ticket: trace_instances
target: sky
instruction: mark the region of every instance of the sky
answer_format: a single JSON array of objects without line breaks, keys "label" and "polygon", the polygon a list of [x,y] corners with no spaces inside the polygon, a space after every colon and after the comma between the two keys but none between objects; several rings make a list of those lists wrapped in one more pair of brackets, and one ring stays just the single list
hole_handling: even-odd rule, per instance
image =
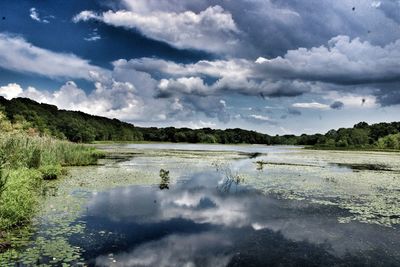
[{"label": "sky", "polygon": [[39,102],[53,104],[63,109],[76,110],[129,122],[139,126],[210,128],[242,128],[272,134],[324,133],[331,129],[351,126],[363,120],[369,123],[400,121],[400,0],[307,0],[123,0],[1,0],[0,5],[0,95],[10,99],[16,97],[27,97]]}]

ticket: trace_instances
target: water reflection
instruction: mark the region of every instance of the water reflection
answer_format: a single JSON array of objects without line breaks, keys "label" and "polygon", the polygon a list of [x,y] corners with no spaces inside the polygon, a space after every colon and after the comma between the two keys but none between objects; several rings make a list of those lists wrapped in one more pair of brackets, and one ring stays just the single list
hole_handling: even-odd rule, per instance
[{"label": "water reflection", "polygon": [[[92,242],[75,240],[76,244],[85,248],[85,257],[89,265],[108,266],[284,266],[311,265],[315,266],[350,265],[400,265],[399,254],[400,234],[394,229],[358,223],[339,224],[337,220],[338,216],[346,216],[345,211],[333,206],[322,206],[304,201],[289,201],[261,195],[256,191],[242,186],[236,179],[231,179],[236,188],[232,191],[232,185],[224,186],[226,173],[207,171],[194,174],[186,182],[176,184],[169,190],[158,190],[162,187],[138,186],[119,188],[95,195],[88,204],[88,213],[82,218],[87,224],[86,236],[92,237]],[[168,171],[164,170],[160,173],[161,180],[169,176]],[[113,233],[106,237],[98,233]]]},{"label": "water reflection", "polygon": [[238,171],[234,171],[232,167],[228,164],[219,164],[217,163],[213,165],[215,166],[217,172],[222,174],[223,175],[223,179],[218,183],[217,189],[221,192],[228,193],[233,192],[237,192],[239,184],[243,183],[244,182],[244,178]]}]

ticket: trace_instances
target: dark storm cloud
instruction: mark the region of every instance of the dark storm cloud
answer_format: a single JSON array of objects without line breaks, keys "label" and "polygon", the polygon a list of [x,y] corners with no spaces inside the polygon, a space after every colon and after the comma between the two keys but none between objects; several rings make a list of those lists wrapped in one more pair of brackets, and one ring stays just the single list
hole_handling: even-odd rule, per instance
[{"label": "dark storm cloud", "polygon": [[338,36],[331,39],[326,46],[315,47],[310,49],[300,48],[288,51],[283,57],[278,57],[270,59],[260,58],[257,61],[261,73],[266,75],[289,79],[298,79],[312,81],[318,81],[342,85],[366,84],[379,83],[387,83],[400,80],[400,39],[395,42],[382,46],[373,45],[369,42],[358,39],[351,39],[347,36]]},{"label": "dark storm cloud", "polygon": [[343,108],[344,107],[344,103],[340,101],[337,101],[333,102],[330,106],[331,109],[334,109],[339,110]]},{"label": "dark storm cloud", "polygon": [[300,116],[302,114],[301,111],[297,110],[298,109],[289,108],[288,110],[288,114],[296,116]]},{"label": "dark storm cloud", "polygon": [[[158,11],[181,14],[188,10],[198,14],[210,7],[219,6],[227,13],[231,14],[232,18],[238,30],[237,35],[229,40],[235,43],[237,49],[233,51],[235,56],[253,58],[261,55],[271,57],[282,55],[288,50],[300,47],[311,47],[326,43],[330,39],[338,35],[346,35],[352,38],[359,37],[381,45],[396,40],[395,36],[399,36],[400,30],[397,23],[391,19],[391,15],[381,9],[390,6],[394,13],[399,11],[399,7],[394,6],[393,1],[385,1],[377,8],[369,1],[364,1],[357,3],[357,10],[353,11],[354,1],[337,1],[333,0],[319,1],[306,1],[286,0],[282,1],[266,0],[244,0],[240,1],[206,0],[183,1],[157,0],[123,0],[117,10],[126,9],[135,11],[142,14],[149,14],[153,11]],[[230,52],[226,50],[222,53]]]},{"label": "dark storm cloud", "polygon": [[220,122],[226,123],[230,121],[230,115],[227,111],[225,102],[216,98],[212,97],[199,97],[187,95],[182,98],[182,102],[185,107],[186,108],[195,112],[199,111],[203,113],[210,118],[217,118]]},{"label": "dark storm cloud", "polygon": [[[221,35],[218,41],[235,43],[234,57],[248,57],[247,63],[230,60],[220,61],[197,62],[191,65],[178,65],[160,60],[137,60],[129,62],[134,69],[151,72],[153,76],[162,73],[169,82],[169,86],[158,92],[157,97],[173,97],[180,94],[191,94],[201,96],[234,92],[240,94],[267,97],[295,97],[310,91],[313,86],[312,82],[319,83],[323,89],[325,84],[335,84],[341,91],[372,89],[382,104],[397,103],[389,100],[391,92],[386,89],[381,89],[381,84],[395,84],[400,78],[400,39],[400,28],[397,20],[393,18],[391,11],[398,12],[400,6],[392,1],[366,1],[355,3],[351,1],[305,1],[285,0],[247,1],[197,0],[193,1],[139,0],[124,0],[119,7],[114,6],[113,17],[120,10],[125,9],[151,17],[157,12],[179,17],[189,10],[192,16],[213,18],[217,14],[225,18],[225,27],[234,31],[236,36]],[[184,29],[181,33],[171,31],[178,43],[170,45],[182,46],[180,34],[186,34]],[[197,80],[197,85],[180,82],[182,78]],[[199,47],[186,43],[196,49],[204,46],[206,39],[198,39]],[[214,84],[203,82],[209,76],[218,78]],[[146,24],[140,25],[135,21],[135,26],[147,33]],[[125,20],[116,22],[131,26],[132,21]],[[82,14],[82,21],[96,13]],[[219,55],[233,54],[228,48]],[[257,64],[253,64],[253,59],[258,57]],[[154,38],[161,38],[160,34],[156,33]],[[235,70],[236,75],[226,74]],[[173,40],[168,37],[161,37],[167,40]],[[169,80],[168,75],[175,78]],[[241,73],[240,68],[246,70]]]},{"label": "dark storm cloud", "polygon": [[377,98],[378,102],[383,106],[388,106],[400,104],[400,82],[388,84],[380,85],[374,85],[378,88],[374,91],[374,94]]},{"label": "dark storm cloud", "polygon": [[399,11],[400,5],[399,1],[389,0],[385,0],[387,1],[373,1],[376,7],[377,8],[383,11],[386,15],[388,17],[395,21],[396,23],[400,23],[400,18]]}]

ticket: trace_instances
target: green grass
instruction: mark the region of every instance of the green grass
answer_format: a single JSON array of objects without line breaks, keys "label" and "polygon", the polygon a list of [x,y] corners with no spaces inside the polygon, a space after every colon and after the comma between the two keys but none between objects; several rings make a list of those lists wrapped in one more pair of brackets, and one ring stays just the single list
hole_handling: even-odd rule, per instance
[{"label": "green grass", "polygon": [[21,169],[9,171],[6,187],[1,197],[0,216],[0,229],[4,230],[8,230],[27,223],[35,212],[39,199],[42,179],[42,175],[38,170],[23,168],[19,168]]},{"label": "green grass", "polygon": [[0,229],[5,230],[9,230],[28,223],[37,209],[39,200],[42,193],[42,181],[56,179],[63,173],[63,166],[83,166],[96,164],[98,158],[103,157],[103,153],[90,146],[72,143],[55,139],[50,137],[30,136],[27,133],[11,131],[9,132],[0,132]]}]

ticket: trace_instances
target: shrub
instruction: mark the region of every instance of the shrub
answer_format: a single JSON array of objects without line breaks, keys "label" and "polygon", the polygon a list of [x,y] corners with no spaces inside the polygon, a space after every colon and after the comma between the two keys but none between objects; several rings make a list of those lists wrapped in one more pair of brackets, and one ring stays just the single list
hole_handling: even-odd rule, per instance
[{"label": "shrub", "polygon": [[41,173],[36,170],[24,168],[16,170],[11,170],[8,177],[6,187],[1,197],[0,208],[0,229],[6,230],[16,226],[18,226],[28,222],[36,211],[39,198],[39,193],[41,186]]},{"label": "shrub", "polygon": [[39,169],[39,170],[42,174],[42,178],[45,180],[53,180],[58,178],[62,173],[62,169],[61,165],[57,164],[58,165],[51,165],[41,166]]},{"label": "shrub", "polygon": [[62,166],[85,165],[96,164],[98,158],[105,155],[98,151],[93,147],[71,143],[66,141],[57,140],[46,136],[30,135],[18,130],[14,125],[6,123],[0,112],[0,124],[8,126],[7,131],[0,131],[0,230],[8,230],[14,227],[22,225],[28,222],[35,212],[41,191],[41,181],[55,179],[61,175],[63,171]]},{"label": "shrub", "polygon": [[378,139],[377,144],[376,144],[378,148],[385,149],[395,149],[400,150],[400,133],[396,134],[392,134]]}]

